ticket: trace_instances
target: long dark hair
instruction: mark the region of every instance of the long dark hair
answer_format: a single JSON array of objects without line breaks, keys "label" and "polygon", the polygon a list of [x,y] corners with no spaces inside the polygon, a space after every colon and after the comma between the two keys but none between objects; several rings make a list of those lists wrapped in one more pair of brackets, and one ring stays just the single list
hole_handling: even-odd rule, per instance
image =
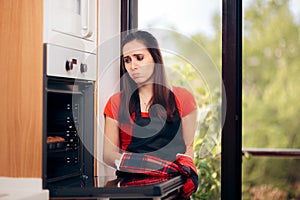
[{"label": "long dark hair", "polygon": [[[153,35],[148,32],[139,30],[132,32],[125,36],[122,42],[121,47],[122,52],[124,46],[128,43],[135,40],[144,44],[147,48],[151,55],[153,59],[155,64],[153,74],[153,96],[150,102],[152,105],[156,104],[161,105],[165,110],[166,108],[167,113],[163,114],[159,108],[156,111],[158,116],[163,115],[170,119],[172,116],[175,109],[175,101],[170,99],[170,90],[167,85],[167,81],[165,69],[163,59],[158,43],[156,39]],[[121,84],[121,105],[119,115],[119,120],[125,122],[129,122],[131,114],[135,111],[137,107],[138,97],[138,87],[136,83],[130,78],[125,67],[123,59],[123,51],[121,54],[121,69],[123,74]]]}]

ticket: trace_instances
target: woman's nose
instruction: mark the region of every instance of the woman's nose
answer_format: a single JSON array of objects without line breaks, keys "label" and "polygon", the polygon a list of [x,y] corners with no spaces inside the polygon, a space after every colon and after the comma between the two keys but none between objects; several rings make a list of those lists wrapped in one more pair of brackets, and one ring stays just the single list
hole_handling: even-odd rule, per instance
[{"label": "woman's nose", "polygon": [[136,60],[132,59],[131,64],[131,69],[133,70],[138,68],[138,62],[137,64]]}]

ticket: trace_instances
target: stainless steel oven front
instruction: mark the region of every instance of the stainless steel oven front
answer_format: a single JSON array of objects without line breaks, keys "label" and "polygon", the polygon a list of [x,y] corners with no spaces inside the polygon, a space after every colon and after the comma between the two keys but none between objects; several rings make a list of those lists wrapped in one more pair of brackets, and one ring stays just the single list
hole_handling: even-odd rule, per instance
[{"label": "stainless steel oven front", "polygon": [[[61,181],[74,178],[86,184],[89,180],[93,181],[94,173],[94,156],[93,158],[94,146],[94,86],[96,78],[96,55],[94,54],[49,44],[44,44],[44,91],[43,136],[43,187],[47,189],[49,185],[57,184]],[[50,197],[52,195],[50,189]]]}]

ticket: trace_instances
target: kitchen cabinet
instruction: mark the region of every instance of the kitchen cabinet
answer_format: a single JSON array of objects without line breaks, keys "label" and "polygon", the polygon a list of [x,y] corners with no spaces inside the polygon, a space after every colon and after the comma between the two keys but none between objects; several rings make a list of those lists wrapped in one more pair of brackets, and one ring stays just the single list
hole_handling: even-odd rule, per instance
[{"label": "kitchen cabinet", "polygon": [[42,95],[43,85],[43,1],[39,0],[21,0],[17,1],[11,0],[0,1],[0,49],[1,71],[0,86],[1,90],[0,107],[0,133],[1,137],[0,142],[0,176],[15,177],[34,177],[41,178],[42,174],[42,109],[43,99]]}]

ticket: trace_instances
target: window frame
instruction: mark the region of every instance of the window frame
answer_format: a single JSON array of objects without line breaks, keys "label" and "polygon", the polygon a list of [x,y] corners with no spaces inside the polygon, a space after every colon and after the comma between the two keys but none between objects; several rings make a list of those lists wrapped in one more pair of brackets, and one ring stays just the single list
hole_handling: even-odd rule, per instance
[{"label": "window frame", "polygon": [[222,80],[224,85],[222,95],[222,112],[223,126],[222,130],[221,147],[221,199],[229,200],[232,199],[241,199],[242,195],[242,136],[242,18],[242,1],[238,0],[222,0]]}]

